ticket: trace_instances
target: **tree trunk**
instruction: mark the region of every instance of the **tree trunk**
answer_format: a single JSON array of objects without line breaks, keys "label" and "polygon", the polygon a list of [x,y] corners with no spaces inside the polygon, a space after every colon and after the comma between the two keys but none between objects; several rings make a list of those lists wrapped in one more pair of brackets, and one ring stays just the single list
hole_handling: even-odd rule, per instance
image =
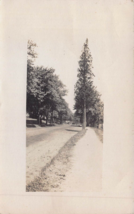
[{"label": "tree trunk", "polygon": [[89,115],[87,113],[86,118],[87,122],[87,126],[89,126]]},{"label": "tree trunk", "polygon": [[39,116],[37,116],[37,124],[39,124]]},{"label": "tree trunk", "polygon": [[40,116],[40,127],[42,124],[42,116]]},{"label": "tree trunk", "polygon": [[60,124],[64,123],[63,122],[62,119],[62,115],[60,115]]},{"label": "tree trunk", "polygon": [[83,113],[83,124],[82,128],[85,129],[86,127],[86,102],[84,98],[84,102]]},{"label": "tree trunk", "polygon": [[53,124],[53,110],[51,113],[51,124]]},{"label": "tree trunk", "polygon": [[37,119],[37,124],[40,125],[40,114],[38,110]]},{"label": "tree trunk", "polygon": [[48,116],[46,116],[46,126],[48,121]]}]

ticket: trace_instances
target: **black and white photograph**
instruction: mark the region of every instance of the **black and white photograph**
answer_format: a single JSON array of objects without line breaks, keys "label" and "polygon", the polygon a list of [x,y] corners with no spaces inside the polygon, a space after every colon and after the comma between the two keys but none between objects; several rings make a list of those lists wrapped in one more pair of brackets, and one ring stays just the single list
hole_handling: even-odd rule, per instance
[{"label": "black and white photograph", "polygon": [[[26,144],[27,154],[27,172],[26,176],[27,182],[27,191],[84,191],[97,190],[101,189],[102,157],[103,129],[103,118],[104,104],[96,84],[98,83],[101,90],[101,74],[93,71],[93,57],[89,48],[88,38],[85,39],[81,52],[77,54],[79,47],[79,42],[77,48],[77,37],[74,45],[72,38],[68,39],[68,36],[66,32],[58,30],[58,31],[49,32],[53,34],[50,38],[43,39],[40,44],[40,55],[37,54],[37,44],[30,40],[28,40],[27,54],[27,99],[26,132],[27,140]],[[44,65],[41,66],[35,65],[35,60],[41,55]],[[70,55],[71,50],[76,52],[76,56]],[[52,62],[57,68],[50,67]],[[78,59],[75,57],[79,54],[81,55]],[[48,59],[47,52],[48,50],[49,62],[46,60]],[[58,35],[62,37],[58,41]],[[96,83],[93,82],[96,77]],[[47,45],[45,51],[45,43]],[[98,50],[92,45],[96,51]]]},{"label": "black and white photograph", "polygon": [[19,0],[0,0],[0,7],[0,136],[0,214],[111,214],[129,214],[134,212],[134,98],[134,51],[133,47],[134,31],[133,0]]}]

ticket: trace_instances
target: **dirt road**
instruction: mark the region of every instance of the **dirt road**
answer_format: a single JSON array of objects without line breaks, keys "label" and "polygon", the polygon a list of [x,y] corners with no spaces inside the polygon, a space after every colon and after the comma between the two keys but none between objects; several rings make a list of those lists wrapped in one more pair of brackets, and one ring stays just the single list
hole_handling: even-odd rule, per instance
[{"label": "dirt road", "polygon": [[73,127],[70,125],[60,125],[58,126],[53,127],[35,128],[27,128],[27,139],[26,144],[27,148],[26,153],[26,183],[27,185],[37,177],[39,177],[42,169],[48,164],[49,164],[52,159],[57,155],[59,151],[70,138],[82,129],[79,127]]},{"label": "dirt road", "polygon": [[32,144],[37,143],[41,141],[43,141],[48,138],[51,137],[49,136],[54,134],[54,132],[64,130],[70,127],[70,125],[64,124],[62,125],[51,126],[43,127],[31,128],[27,128],[26,133],[26,145],[27,147]]},{"label": "dirt road", "polygon": [[[97,192],[101,191],[102,179],[102,143],[99,139],[95,132],[93,128],[87,128],[86,133],[85,131],[77,132],[78,129],[80,130],[81,128],[76,128],[70,127],[66,129],[60,130],[60,132],[65,133],[65,131],[70,130],[72,130],[67,132],[71,132],[77,133],[65,144],[57,141],[56,144],[62,148],[60,152],[57,151],[57,155],[58,154],[48,167],[42,168],[42,172],[40,178],[39,175],[29,187],[28,185],[27,191],[36,191],[57,192],[61,191],[70,192],[74,192],[83,191],[81,192],[89,191],[93,191]],[[46,154],[49,161],[54,154],[56,154],[56,148],[60,148],[55,146],[50,144],[51,145],[46,147],[51,149],[50,155],[52,155],[49,160],[49,154],[47,151]],[[41,162],[36,161],[40,166],[40,170],[42,165],[48,161],[43,162],[42,156],[40,158]],[[38,165],[34,165],[34,169],[38,169]],[[55,142],[52,139],[52,144]],[[59,139],[57,135],[57,140]]]}]

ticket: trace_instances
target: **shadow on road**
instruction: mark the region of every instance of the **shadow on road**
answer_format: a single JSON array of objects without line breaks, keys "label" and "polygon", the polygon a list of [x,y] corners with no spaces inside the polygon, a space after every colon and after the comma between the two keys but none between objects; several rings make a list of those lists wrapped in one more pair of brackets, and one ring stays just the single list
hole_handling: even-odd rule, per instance
[{"label": "shadow on road", "polygon": [[36,128],[38,126],[45,127],[46,125],[44,121],[43,123],[43,120],[41,125],[38,124],[37,119],[27,119],[26,122],[26,126],[29,128]]},{"label": "shadow on road", "polygon": [[29,128],[45,127],[51,127],[61,125],[58,123],[50,123],[52,124],[48,123],[46,126],[46,123],[43,119],[42,122],[39,126],[37,119],[27,118],[26,121],[26,127]]},{"label": "shadow on road", "polygon": [[66,129],[66,131],[68,131],[79,132],[78,130]]},{"label": "shadow on road", "polygon": [[26,121],[26,126],[30,128],[36,128],[37,122],[37,120],[35,119],[30,119],[32,120],[28,119]]}]

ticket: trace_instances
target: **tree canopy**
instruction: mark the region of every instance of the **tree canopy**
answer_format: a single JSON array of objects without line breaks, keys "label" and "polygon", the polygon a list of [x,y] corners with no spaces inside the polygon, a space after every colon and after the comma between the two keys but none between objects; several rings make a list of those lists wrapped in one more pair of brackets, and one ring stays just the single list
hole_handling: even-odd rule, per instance
[{"label": "tree canopy", "polygon": [[66,118],[69,118],[72,114],[64,98],[64,97],[67,93],[66,87],[55,73],[55,70],[52,68],[45,68],[42,66],[34,66],[34,61],[37,57],[37,53],[35,51],[35,47],[37,47],[37,45],[31,41],[28,41],[28,47],[27,56],[28,54],[27,63],[27,111],[30,115],[31,117],[38,118],[40,115],[46,118],[46,124],[49,118],[52,122],[54,122],[54,118],[60,119],[60,123],[62,123],[64,117],[66,114]]}]

